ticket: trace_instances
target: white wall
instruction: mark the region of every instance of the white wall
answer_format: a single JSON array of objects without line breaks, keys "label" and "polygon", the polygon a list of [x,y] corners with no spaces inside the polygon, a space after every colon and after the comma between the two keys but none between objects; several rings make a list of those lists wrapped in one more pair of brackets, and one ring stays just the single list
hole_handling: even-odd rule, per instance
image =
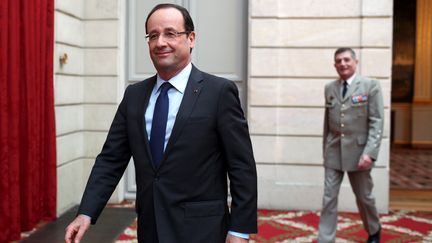
[{"label": "white wall", "polygon": [[[57,203],[57,213],[61,214],[73,206],[79,203],[91,168],[105,138],[123,90],[119,91],[118,86],[123,88],[122,71],[123,66],[120,43],[121,39],[119,24],[119,17],[123,12],[117,0],[56,0],[55,25],[55,100],[57,139],[58,182]],[[59,56],[64,53],[68,54],[68,62],[63,65],[59,65]],[[114,201],[121,200],[122,192],[115,194]]]}]

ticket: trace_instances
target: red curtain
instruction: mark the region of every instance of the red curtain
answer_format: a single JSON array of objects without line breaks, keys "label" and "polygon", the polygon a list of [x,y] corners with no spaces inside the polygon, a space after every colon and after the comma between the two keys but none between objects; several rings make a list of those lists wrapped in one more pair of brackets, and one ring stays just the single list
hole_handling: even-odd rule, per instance
[{"label": "red curtain", "polygon": [[20,232],[31,230],[40,222],[55,219],[56,215],[56,175],[55,128],[53,88],[54,6],[54,0],[0,0],[0,58],[1,62],[0,79],[0,243],[20,239]]}]

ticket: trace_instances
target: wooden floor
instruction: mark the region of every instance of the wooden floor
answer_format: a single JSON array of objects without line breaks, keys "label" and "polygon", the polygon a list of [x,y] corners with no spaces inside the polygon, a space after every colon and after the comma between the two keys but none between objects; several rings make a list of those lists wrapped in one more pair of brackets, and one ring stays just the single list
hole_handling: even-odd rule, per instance
[{"label": "wooden floor", "polygon": [[428,211],[432,211],[432,149],[417,149],[406,147],[399,147],[393,146],[390,153],[390,199],[389,205],[391,210],[407,210]]},{"label": "wooden floor", "polygon": [[[132,223],[136,216],[134,208],[105,208],[100,216],[96,225],[92,225],[85,235],[81,243],[103,243],[114,242],[117,237],[122,233],[124,229]],[[37,230],[28,237],[20,241],[22,243],[59,243],[64,242],[65,227],[75,218],[77,210],[77,206],[64,214],[56,220],[43,226]]]},{"label": "wooden floor", "polygon": [[390,187],[393,189],[427,190],[432,190],[432,149],[418,149],[406,147],[400,147],[392,146],[390,153]]},{"label": "wooden floor", "polygon": [[395,189],[391,189],[390,192],[390,204],[389,206],[391,210],[406,210],[427,211],[432,211],[432,190],[413,190]]}]

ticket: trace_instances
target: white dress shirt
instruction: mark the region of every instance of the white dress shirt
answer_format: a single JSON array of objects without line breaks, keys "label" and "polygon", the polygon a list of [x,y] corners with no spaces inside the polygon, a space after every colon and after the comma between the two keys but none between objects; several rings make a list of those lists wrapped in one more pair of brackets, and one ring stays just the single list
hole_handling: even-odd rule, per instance
[{"label": "white dress shirt", "polygon": [[[347,84],[347,93],[349,89],[349,88],[351,85],[356,76],[356,73],[354,73],[351,77],[346,80]],[[343,89],[343,84],[344,80],[340,80],[340,91],[342,95]]]},{"label": "white dress shirt", "polygon": [[160,86],[165,82],[169,82],[173,87],[168,90],[169,106],[167,121],[165,137],[164,150],[170,137],[174,124],[181,102],[183,98],[185,89],[192,69],[192,64],[190,63],[179,73],[173,77],[169,80],[165,80],[161,79],[159,75],[157,75],[157,80],[155,85],[151,93],[148,105],[146,110],[145,115],[146,128],[148,136],[148,140],[150,140],[151,130],[154,110],[156,101],[160,93]]}]

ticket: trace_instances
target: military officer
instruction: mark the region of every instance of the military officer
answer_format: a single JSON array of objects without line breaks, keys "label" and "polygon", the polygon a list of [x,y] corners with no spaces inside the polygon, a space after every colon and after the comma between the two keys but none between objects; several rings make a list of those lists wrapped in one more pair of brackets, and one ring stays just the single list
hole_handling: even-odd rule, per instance
[{"label": "military officer", "polygon": [[378,156],[382,136],[384,112],[382,92],[378,81],[355,74],[358,63],[355,52],[350,48],[338,48],[334,55],[334,66],[340,78],[325,85],[325,111],[323,141],[323,152],[325,172],[325,177],[323,203],[319,226],[318,242],[335,242],[336,235],[338,194],[343,177],[346,171],[352,188],[355,195],[358,208],[365,229],[369,236],[367,242],[379,242],[381,229],[379,218],[375,204],[375,199],[372,193],[373,183],[371,175],[371,170]]}]

